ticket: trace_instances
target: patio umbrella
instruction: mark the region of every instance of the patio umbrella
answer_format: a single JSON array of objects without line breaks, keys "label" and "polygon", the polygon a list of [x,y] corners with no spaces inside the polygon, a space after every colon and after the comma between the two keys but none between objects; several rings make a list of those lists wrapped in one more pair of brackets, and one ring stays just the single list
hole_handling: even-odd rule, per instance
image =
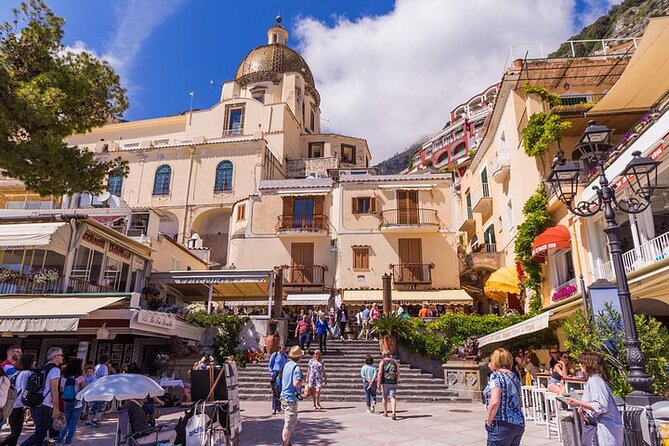
[{"label": "patio umbrella", "polygon": [[110,401],[115,400],[142,399],[148,396],[154,397],[163,396],[165,391],[157,382],[150,378],[143,375],[135,374],[117,374],[102,377],[85,387],[82,391],[77,394],[77,399],[89,401]]},{"label": "patio umbrella", "polygon": [[506,301],[508,294],[520,294],[519,281],[515,267],[502,267],[490,275],[484,286],[484,293],[489,297],[502,303]]}]

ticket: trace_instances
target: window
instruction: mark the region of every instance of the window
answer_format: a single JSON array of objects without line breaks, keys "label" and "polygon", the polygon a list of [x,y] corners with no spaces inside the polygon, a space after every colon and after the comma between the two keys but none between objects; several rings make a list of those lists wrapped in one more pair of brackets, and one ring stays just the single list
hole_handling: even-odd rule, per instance
[{"label": "window", "polygon": [[245,204],[239,204],[237,210],[237,221],[245,220]]},{"label": "window", "polygon": [[217,165],[216,172],[214,190],[215,192],[230,191],[232,190],[233,166],[231,162],[226,160],[227,161],[222,161]]},{"label": "window", "polygon": [[557,287],[565,284],[569,281],[575,278],[575,272],[571,253],[570,249],[559,251],[550,256],[548,261],[552,276],[554,286]]},{"label": "window", "polygon": [[171,256],[171,270],[173,271],[177,271],[181,270],[181,260],[178,258],[174,256]]},{"label": "window", "polygon": [[171,167],[168,165],[161,165],[156,171],[155,175],[153,191],[153,195],[169,195],[170,191],[171,172]]},{"label": "window", "polygon": [[355,164],[356,160],[356,147],[353,145],[341,144],[341,162],[349,164]]},{"label": "window", "polygon": [[255,88],[251,90],[251,94],[253,99],[258,101],[262,103],[264,103],[265,93],[267,91],[263,88]]},{"label": "window", "polygon": [[496,242],[495,234],[494,225],[490,224],[485,230],[483,234],[484,236],[484,240],[485,244],[490,246],[490,245],[494,246]]},{"label": "window", "polygon": [[498,231],[501,232],[503,231],[503,220],[501,215],[499,216],[498,217]]},{"label": "window", "polygon": [[510,200],[509,199],[506,206],[507,218],[509,226],[509,231],[513,230],[514,226],[513,209],[512,201]]},{"label": "window", "polygon": [[232,135],[240,135],[243,131],[244,109],[243,105],[231,105],[226,107],[224,130],[225,128],[225,134]]},{"label": "window", "polygon": [[353,253],[353,270],[369,270],[369,247],[365,246],[363,247],[352,247]]},{"label": "window", "polygon": [[324,142],[313,142],[309,143],[308,153],[308,157],[311,158],[320,158],[324,157]]},{"label": "window", "polygon": [[376,197],[353,197],[352,200],[352,214],[372,214],[377,212],[376,207]]},{"label": "window", "polygon": [[115,196],[120,197],[122,193],[123,181],[123,176],[119,175],[110,175],[108,178],[108,184],[107,188],[110,193]]},{"label": "window", "polygon": [[310,129],[313,133],[315,130],[315,115],[313,110],[314,109],[310,110]]}]

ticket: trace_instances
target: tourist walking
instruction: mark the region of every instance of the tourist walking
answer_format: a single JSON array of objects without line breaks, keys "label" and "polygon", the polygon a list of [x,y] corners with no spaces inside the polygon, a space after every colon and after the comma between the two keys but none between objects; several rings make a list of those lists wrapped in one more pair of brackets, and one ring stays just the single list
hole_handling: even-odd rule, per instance
[{"label": "tourist walking", "polygon": [[365,402],[367,409],[367,413],[375,413],[377,381],[377,374],[378,370],[374,365],[374,360],[371,355],[367,355],[365,359],[365,364],[362,366],[360,374],[363,380],[362,384],[365,397]]},{"label": "tourist walking", "polygon": [[281,406],[284,413],[284,426],[282,432],[282,446],[288,446],[291,444],[290,439],[297,423],[298,409],[298,400],[302,399],[301,392],[303,377],[299,362],[304,354],[303,350],[297,346],[293,346],[288,354],[289,360],[284,367],[281,376],[281,382],[282,388],[280,397],[281,401]]},{"label": "tourist walking", "polygon": [[281,409],[280,397],[281,391],[281,373],[288,359],[283,345],[280,345],[278,351],[273,353],[270,357],[268,369],[271,376],[272,398],[272,409],[274,415]]},{"label": "tourist walking", "polygon": [[308,364],[308,372],[307,374],[308,378],[307,382],[311,392],[314,409],[323,409],[320,403],[322,387],[327,384],[327,377],[323,363],[321,359],[321,351],[317,349]]},{"label": "tourist walking", "polygon": [[492,371],[484,391],[484,395],[488,412],[485,422],[485,428],[488,434],[487,439],[487,446],[519,446],[525,427],[525,420],[522,412],[521,397],[521,385],[519,379],[511,370],[514,364],[514,358],[510,352],[499,347],[492,354],[490,358],[489,367]]},{"label": "tourist walking", "polygon": [[[90,402],[89,413],[90,418],[86,421],[85,425],[95,427],[100,427],[100,419],[102,413],[106,407],[106,402],[102,401],[94,401]],[[101,378],[110,374],[107,364],[109,361],[109,356],[103,353],[99,358],[98,364],[95,366],[93,375],[96,380]]]},{"label": "tourist walking", "polygon": [[599,446],[623,446],[623,427],[621,416],[608,383],[608,374],[601,356],[597,353],[582,353],[579,358],[580,365],[587,379],[582,399],[568,398],[567,402],[570,406],[578,408],[584,420],[582,444],[587,445],[597,444]]},{"label": "tourist walking", "polygon": [[346,326],[349,320],[349,316],[348,311],[346,304],[342,303],[337,313],[337,322],[339,326],[341,340],[345,339],[344,337]]},{"label": "tourist walking", "polygon": [[377,387],[382,393],[383,412],[384,417],[388,417],[388,412],[387,408],[388,400],[391,402],[392,416],[392,420],[397,420],[396,411],[397,413],[397,406],[396,393],[400,378],[399,364],[392,356],[389,350],[384,350],[382,353],[383,358],[379,363],[377,377]]},{"label": "tourist walking", "polygon": [[75,358],[68,361],[66,368],[60,381],[60,386],[64,406],[64,413],[66,422],[60,433],[56,442],[56,446],[65,445],[71,445],[74,437],[79,419],[83,411],[83,405],[82,401],[76,399],[76,395],[85,387],[86,383],[83,376],[82,365],[82,359]]},{"label": "tourist walking", "polygon": [[20,346],[13,345],[8,348],[6,352],[6,358],[0,365],[3,369],[7,377],[11,379],[16,372],[18,363],[22,353]]},{"label": "tourist walking", "polygon": [[6,404],[9,397],[11,385],[10,379],[7,375],[4,369],[0,367],[0,422],[4,422],[4,409]]},{"label": "tourist walking", "polygon": [[10,434],[0,442],[0,446],[16,446],[22,431],[25,415],[25,406],[22,401],[22,394],[26,385],[28,377],[36,366],[36,360],[34,354],[24,354],[21,357],[16,368],[15,376],[12,378],[16,392],[16,398],[13,403],[13,407],[7,421],[10,427]]},{"label": "tourist walking", "polygon": [[295,332],[295,336],[298,340],[298,345],[301,350],[310,351],[311,339],[312,327],[311,320],[307,316],[298,321]]},{"label": "tourist walking", "polygon": [[22,393],[23,403],[30,407],[30,412],[35,428],[34,433],[20,444],[22,446],[42,446],[49,430],[52,425],[52,420],[60,416],[59,403],[60,366],[63,361],[63,353],[60,347],[51,347],[47,353],[47,364],[39,370],[32,371],[28,377],[25,388]]},{"label": "tourist walking", "polygon": [[329,328],[324,315],[321,315],[315,325],[316,329],[316,333],[318,338],[319,344],[319,349],[322,353],[326,353],[326,346]]},{"label": "tourist walking", "polygon": [[358,335],[358,340],[364,337],[365,341],[369,339],[370,328],[369,324],[370,314],[370,310],[367,306],[363,306],[358,314],[358,322],[360,327],[360,331]]}]

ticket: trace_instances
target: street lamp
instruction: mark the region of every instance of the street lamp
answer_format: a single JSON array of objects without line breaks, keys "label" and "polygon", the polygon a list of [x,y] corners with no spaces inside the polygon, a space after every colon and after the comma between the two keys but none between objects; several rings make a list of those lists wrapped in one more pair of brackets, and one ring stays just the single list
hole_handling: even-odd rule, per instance
[{"label": "street lamp", "polygon": [[605,174],[605,164],[611,149],[610,140],[613,131],[605,126],[590,121],[576,149],[592,168],[595,168],[599,178],[599,186],[594,186],[597,196],[593,200],[574,202],[584,176],[583,169],[572,162],[567,162],[560,151],[555,159],[552,171],[548,179],[559,200],[573,213],[582,217],[592,216],[603,210],[606,223],[604,231],[607,236],[621,308],[626,340],[627,360],[629,371],[628,382],[634,390],[627,398],[631,404],[646,406],[657,398],[649,392],[654,379],[645,372],[646,361],[641,350],[634,319],[628,283],[623,262],[619,226],[616,220],[616,210],[629,214],[637,214],[647,209],[657,184],[657,169],[659,162],[641,155],[638,151],[632,153],[633,157],[622,173],[622,177],[630,184],[631,194],[625,197],[617,197]]}]

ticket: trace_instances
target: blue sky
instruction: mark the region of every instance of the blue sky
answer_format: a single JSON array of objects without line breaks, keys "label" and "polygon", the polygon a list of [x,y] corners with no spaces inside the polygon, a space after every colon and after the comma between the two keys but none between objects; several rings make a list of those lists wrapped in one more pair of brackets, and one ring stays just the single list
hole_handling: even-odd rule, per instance
[{"label": "blue sky", "polygon": [[[194,108],[208,108],[217,102],[220,92],[209,80],[221,83],[232,78],[240,61],[250,49],[265,42],[267,31],[279,10],[291,35],[289,44],[302,52],[313,71],[322,97],[323,126],[329,130],[367,138],[377,162],[420,137],[437,130],[447,118],[449,109],[498,80],[504,67],[505,51],[511,42],[561,41],[609,8],[611,0],[328,0],[47,0],[55,12],[66,19],[65,45],[89,50],[111,62],[121,74],[130,96],[130,106],[125,117],[132,120],[174,114],[189,108],[189,91],[195,91]],[[18,0],[3,0],[0,19],[5,21]]]}]

